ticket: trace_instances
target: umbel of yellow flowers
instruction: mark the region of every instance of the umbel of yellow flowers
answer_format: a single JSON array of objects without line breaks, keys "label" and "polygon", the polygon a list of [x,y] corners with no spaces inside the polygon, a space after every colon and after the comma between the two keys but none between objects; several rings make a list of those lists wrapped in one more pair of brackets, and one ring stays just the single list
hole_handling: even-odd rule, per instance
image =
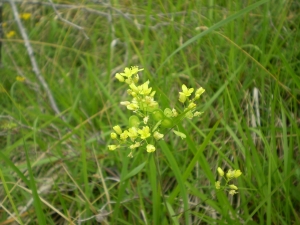
[{"label": "umbel of yellow flowers", "polygon": [[[113,127],[114,132],[110,134],[111,139],[118,142],[118,144],[108,145],[108,149],[113,151],[119,148],[125,147],[130,149],[129,157],[133,157],[133,150],[146,145],[145,150],[150,153],[156,150],[154,144],[156,141],[163,140],[164,134],[162,134],[167,132],[166,129],[173,129],[176,124],[179,121],[185,118],[191,118],[199,116],[203,113],[196,111],[197,104],[194,102],[199,99],[201,95],[205,90],[201,87],[195,91],[194,97],[190,97],[194,91],[194,88],[188,88],[183,83],[181,92],[179,92],[179,102],[184,103],[184,108],[182,112],[176,112],[178,110],[166,108],[163,112],[158,103],[154,98],[156,92],[149,86],[150,82],[149,80],[138,86],[139,78],[138,72],[142,71],[144,69],[140,69],[136,66],[125,69],[123,73],[116,73],[115,78],[119,81],[127,84],[128,88],[127,92],[131,99],[130,101],[122,101],[120,104],[127,107],[126,108],[134,113],[128,120],[129,128],[124,130],[118,125]],[[174,134],[184,139],[186,135],[178,131],[173,130]]]},{"label": "umbel of yellow flowers", "polygon": [[216,181],[215,183],[215,187],[218,191],[219,189],[228,190],[229,195],[233,195],[237,193],[238,187],[232,184],[229,184],[229,183],[232,179],[240,177],[242,174],[243,173],[239,170],[233,170],[229,169],[225,176],[225,172],[219,167],[218,166],[217,170],[220,177],[225,179],[225,185],[223,186],[221,186],[221,181]]}]

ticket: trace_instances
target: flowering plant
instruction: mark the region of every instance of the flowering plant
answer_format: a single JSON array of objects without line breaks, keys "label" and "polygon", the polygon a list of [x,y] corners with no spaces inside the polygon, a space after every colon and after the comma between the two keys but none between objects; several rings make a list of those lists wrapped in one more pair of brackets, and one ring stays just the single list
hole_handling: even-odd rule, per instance
[{"label": "flowering plant", "polygon": [[[133,157],[133,151],[138,148],[145,146],[146,152],[151,153],[156,150],[155,144],[154,146],[155,141],[163,140],[163,138],[166,133],[166,129],[173,129],[179,122],[185,118],[191,119],[194,117],[200,116],[203,112],[196,111],[196,102],[205,91],[202,87],[199,88],[195,91],[193,99],[191,94],[194,92],[194,88],[188,88],[183,83],[181,92],[179,92],[179,100],[184,106],[183,111],[178,111],[174,108],[165,108],[163,111],[154,97],[156,93],[149,85],[150,84],[149,80],[138,86],[139,78],[138,72],[142,71],[144,69],[140,69],[136,66],[129,68],[125,68],[124,73],[118,73],[114,76],[118,81],[126,83],[129,88],[127,91],[128,95],[131,96],[131,100],[121,102],[121,105],[128,107],[126,108],[134,113],[128,120],[128,129],[123,129],[118,125],[113,127],[114,132],[111,133],[110,137],[117,142],[117,144],[109,145],[108,150],[115,150],[124,147],[131,149],[128,157]],[[182,138],[186,138],[186,135],[179,131],[173,130],[174,134]]]},{"label": "flowering plant", "polygon": [[217,190],[221,189],[225,190],[229,190],[229,194],[232,195],[236,194],[238,189],[238,187],[232,184],[229,184],[229,183],[232,179],[237,178],[242,175],[242,172],[239,170],[231,170],[230,168],[226,174],[226,177],[224,176],[225,174],[223,170],[222,170],[219,166],[217,170],[220,176],[220,177],[225,179],[225,185],[223,186],[221,186],[221,181],[217,181],[215,182],[215,186]]}]

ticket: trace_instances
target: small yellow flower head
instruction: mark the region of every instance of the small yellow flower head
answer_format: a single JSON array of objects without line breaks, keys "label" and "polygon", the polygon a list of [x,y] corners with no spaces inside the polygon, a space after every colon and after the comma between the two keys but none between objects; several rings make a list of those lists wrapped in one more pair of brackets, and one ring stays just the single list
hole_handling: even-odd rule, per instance
[{"label": "small yellow flower head", "polygon": [[132,75],[136,74],[140,71],[145,70],[143,69],[138,69],[138,66],[133,66],[130,68],[126,67],[124,71],[124,73],[120,73],[121,75],[125,77],[130,78],[132,77]]},{"label": "small yellow flower head", "polygon": [[153,145],[149,144],[148,144],[146,148],[147,148],[147,152],[150,153],[155,151],[155,147]]},{"label": "small yellow flower head", "polygon": [[138,83],[139,79],[139,77],[137,73],[133,78],[134,79],[132,79],[134,83]]},{"label": "small yellow flower head", "polygon": [[119,125],[115,126],[113,128],[116,132],[117,134],[121,135],[122,134],[122,130]]},{"label": "small yellow flower head", "polygon": [[132,82],[129,86],[132,91],[137,94],[139,91],[138,87],[133,83]]},{"label": "small yellow flower head", "polygon": [[133,158],[133,152],[131,151],[128,155],[129,158]]},{"label": "small yellow flower head", "polygon": [[118,72],[115,76],[117,80],[118,79],[120,82],[124,82],[125,80],[123,76],[119,73]]},{"label": "small yellow flower head", "polygon": [[118,144],[118,146],[116,145],[108,145],[109,150],[113,151],[114,150],[120,147]]},{"label": "small yellow flower head", "polygon": [[173,117],[177,117],[178,115],[177,111],[175,111],[177,110],[173,108],[172,111],[172,115]]},{"label": "small yellow flower head", "polygon": [[201,87],[200,88],[196,90],[195,95],[195,99],[199,99],[201,95],[205,92],[205,89]]},{"label": "small yellow flower head", "polygon": [[9,31],[6,35],[7,38],[11,38],[15,36],[16,34],[16,32],[14,31]]},{"label": "small yellow flower head", "polygon": [[196,107],[196,104],[192,102],[188,105],[188,109],[192,109]]},{"label": "small yellow flower head", "polygon": [[237,178],[243,173],[239,170],[235,170],[235,172],[234,177]]},{"label": "small yellow flower head", "polygon": [[189,90],[186,86],[186,85],[183,84],[182,87],[182,92],[178,92],[183,94],[187,97],[188,97],[193,93],[194,89],[195,88],[189,88]]},{"label": "small yellow flower head", "polygon": [[234,178],[235,172],[235,170],[233,170],[229,169],[226,175],[227,178],[230,179]]},{"label": "small yellow flower head", "polygon": [[30,19],[31,15],[31,13],[21,13],[19,16],[21,19],[26,20]]},{"label": "small yellow flower head", "polygon": [[139,94],[144,95],[149,95],[151,92],[152,88],[148,88],[149,82],[148,80],[147,82],[146,82],[138,87],[139,93]]},{"label": "small yellow flower head", "polygon": [[187,98],[184,94],[180,92],[179,95],[179,101],[183,103],[185,102]]},{"label": "small yellow flower head", "polygon": [[149,119],[149,116],[147,116],[143,118],[144,125],[145,123],[146,125]]},{"label": "small yellow flower head", "polygon": [[238,190],[238,187],[234,185],[229,185],[229,188],[233,190]]},{"label": "small yellow flower head", "polygon": [[116,139],[117,138],[117,134],[113,132],[110,134],[111,138],[112,139]]},{"label": "small yellow flower head", "polygon": [[216,189],[220,189],[220,181],[216,181],[215,183],[215,187]]},{"label": "small yellow flower head", "polygon": [[130,145],[130,149],[134,149],[140,147],[140,142],[136,142],[135,144]]},{"label": "small yellow flower head", "polygon": [[231,170],[231,169],[227,172],[226,177],[229,179],[236,178],[240,176],[242,173],[240,170]]},{"label": "small yellow flower head", "polygon": [[136,127],[131,127],[133,128],[129,128],[127,135],[130,137],[131,141],[134,141],[138,136],[138,131]]},{"label": "small yellow flower head", "polygon": [[139,109],[139,107],[137,103],[132,103],[128,105],[127,104],[127,109],[130,110],[134,111],[135,110]]},{"label": "small yellow flower head", "polygon": [[197,110],[194,114],[194,117],[200,116],[203,112],[198,112]]},{"label": "small yellow flower head", "polygon": [[142,130],[140,129],[139,128],[138,132],[141,136],[141,139],[145,139],[149,137],[150,137],[150,130],[148,126],[144,126]]},{"label": "small yellow flower head", "polygon": [[217,170],[218,172],[221,177],[225,176],[224,175],[224,172],[219,166]]},{"label": "small yellow flower head", "polygon": [[26,78],[24,77],[18,76],[17,75],[16,80],[20,82],[24,82]]},{"label": "small yellow flower head", "polygon": [[158,140],[164,137],[164,135],[156,131],[155,131],[153,135],[153,137],[157,140]]},{"label": "small yellow flower head", "polygon": [[131,104],[129,101],[124,101],[119,103],[122,105],[123,105],[127,106]]},{"label": "small yellow flower head", "polygon": [[229,193],[231,195],[235,195],[233,194],[239,193],[234,190],[230,190]]},{"label": "small yellow flower head", "polygon": [[126,140],[128,137],[128,132],[126,129],[124,132],[120,134],[120,139],[122,140]]}]

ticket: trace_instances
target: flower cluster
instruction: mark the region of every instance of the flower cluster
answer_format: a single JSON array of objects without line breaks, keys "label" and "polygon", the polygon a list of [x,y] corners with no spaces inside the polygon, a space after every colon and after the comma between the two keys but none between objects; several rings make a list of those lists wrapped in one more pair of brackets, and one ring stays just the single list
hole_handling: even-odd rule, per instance
[{"label": "flower cluster", "polygon": [[[138,72],[144,70],[139,68],[136,66],[129,68],[125,68],[124,73],[118,73],[114,76],[118,81],[126,83],[129,88],[127,91],[128,95],[131,96],[131,101],[124,101],[119,104],[126,106],[128,110],[132,111],[135,115],[131,116],[128,122],[129,128],[124,130],[118,125],[113,127],[114,132],[110,135],[112,139],[118,142],[118,144],[110,145],[108,146],[109,150],[115,150],[122,147],[125,147],[130,149],[129,157],[133,157],[133,150],[146,145],[146,151],[150,153],[156,150],[154,143],[155,141],[162,140],[165,135],[161,132],[165,129],[172,129],[178,122],[184,118],[188,118],[190,119],[201,114],[201,112],[195,111],[196,107],[195,101],[200,98],[200,95],[205,91],[203,88],[199,88],[195,93],[194,99],[190,97],[194,90],[193,88],[188,88],[184,85],[182,85],[182,92],[179,92],[179,101],[183,103],[188,103],[182,112],[179,112],[175,109],[165,108],[164,111],[161,110],[158,103],[154,98],[156,92],[149,86],[150,82],[147,81],[138,86],[139,78]],[[172,130],[176,135],[185,138],[185,134]]]},{"label": "flower cluster", "polygon": [[242,172],[239,170],[233,170],[229,169],[225,176],[225,174],[223,170],[222,170],[219,166],[217,170],[222,180],[223,176],[225,180],[225,185],[223,186],[221,186],[221,181],[216,181],[215,183],[215,187],[218,191],[219,189],[228,190],[230,195],[233,195],[237,193],[238,187],[232,184],[229,184],[229,183],[232,179],[237,178],[240,176],[241,176]]}]

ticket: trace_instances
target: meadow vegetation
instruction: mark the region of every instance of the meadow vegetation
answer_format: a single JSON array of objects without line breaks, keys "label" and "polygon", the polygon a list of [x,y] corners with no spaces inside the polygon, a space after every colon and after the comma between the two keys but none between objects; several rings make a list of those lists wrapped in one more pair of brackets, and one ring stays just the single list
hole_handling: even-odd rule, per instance
[{"label": "meadow vegetation", "polygon": [[[77,0],[64,1],[16,2],[19,17],[34,53],[29,53],[9,0],[3,2],[2,25],[3,31],[1,55],[0,86],[0,224],[161,224],[239,224],[262,225],[280,224],[285,225],[300,224],[300,157],[299,153],[300,139],[300,2],[291,0],[250,0],[146,1],[131,0],[101,1]],[[180,136],[166,130],[162,139],[148,148],[136,146],[133,157],[128,157],[131,148],[115,148],[112,132],[117,125],[126,130],[133,112],[120,103],[131,99],[127,92],[128,84],[118,81],[115,75],[132,66],[143,68],[139,73],[140,85],[148,81],[162,110],[166,108],[180,110],[179,92],[184,92],[182,85],[194,89],[194,93],[202,87],[205,91],[197,102],[196,110],[203,113],[198,117],[190,119],[186,118],[175,125]],[[35,69],[31,60],[36,61],[40,74]],[[231,192],[222,186],[228,183]]]}]

